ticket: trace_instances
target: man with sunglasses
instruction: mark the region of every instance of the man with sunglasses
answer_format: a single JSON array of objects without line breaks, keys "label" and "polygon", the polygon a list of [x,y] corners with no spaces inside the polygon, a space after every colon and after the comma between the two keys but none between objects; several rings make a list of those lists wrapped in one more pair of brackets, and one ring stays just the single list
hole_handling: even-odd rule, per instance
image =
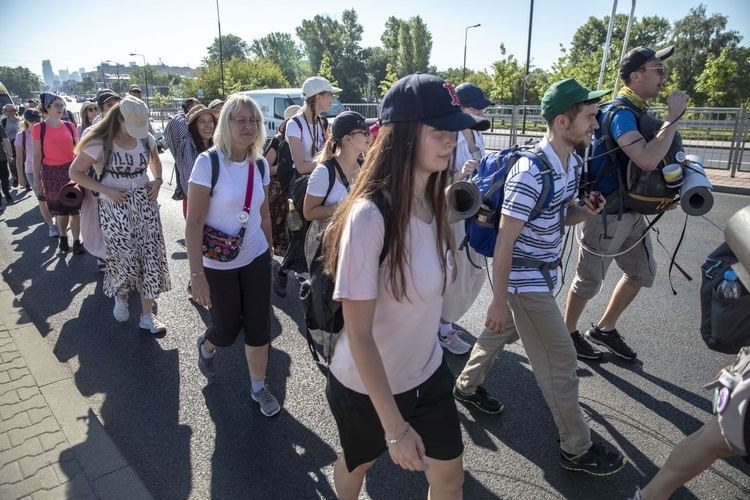
[{"label": "man with sunglasses", "polygon": [[[628,166],[631,162],[644,171],[654,171],[665,160],[672,159],[682,148],[677,121],[685,111],[689,97],[685,92],[675,91],[668,97],[668,115],[665,122],[647,114],[648,101],[667,91],[665,85],[669,73],[664,63],[674,52],[673,45],[658,51],[642,46],[629,51],[620,63],[619,74],[624,83],[616,98],[603,106],[598,120],[600,126],[595,135],[593,156],[603,155],[591,162],[589,180],[593,182],[604,172],[595,188],[607,198],[606,216],[591,218],[583,224],[583,244],[592,251],[580,248],[577,271],[569,292],[565,315],[565,321],[573,339],[579,359],[600,360],[603,353],[594,349],[577,329],[578,321],[588,301],[597,294],[613,258],[623,272],[602,318],[584,333],[589,341],[606,348],[622,359],[634,360],[637,356],[635,351],[627,345],[616,329],[616,321],[635,298],[642,287],[651,287],[654,281],[656,265],[649,235],[645,233],[647,225],[643,215],[621,206],[620,199],[622,184],[627,178]],[[605,127],[610,110],[615,113],[611,119],[609,127]],[[614,154],[602,154],[610,151]]]}]

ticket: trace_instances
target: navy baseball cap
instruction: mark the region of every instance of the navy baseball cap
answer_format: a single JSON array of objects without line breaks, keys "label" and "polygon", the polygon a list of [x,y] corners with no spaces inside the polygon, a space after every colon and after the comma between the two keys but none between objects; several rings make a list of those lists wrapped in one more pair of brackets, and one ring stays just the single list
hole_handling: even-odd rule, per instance
[{"label": "navy baseball cap", "polygon": [[456,87],[456,92],[458,95],[463,106],[471,107],[478,110],[484,109],[495,104],[495,103],[487,98],[480,87],[473,83],[463,83]]},{"label": "navy baseball cap", "polygon": [[453,131],[458,131],[466,129],[487,130],[490,126],[489,120],[471,115],[462,111],[460,104],[460,99],[453,86],[435,75],[416,73],[399,79],[388,91],[381,102],[380,122],[384,124],[414,121],[418,121],[440,130]]}]

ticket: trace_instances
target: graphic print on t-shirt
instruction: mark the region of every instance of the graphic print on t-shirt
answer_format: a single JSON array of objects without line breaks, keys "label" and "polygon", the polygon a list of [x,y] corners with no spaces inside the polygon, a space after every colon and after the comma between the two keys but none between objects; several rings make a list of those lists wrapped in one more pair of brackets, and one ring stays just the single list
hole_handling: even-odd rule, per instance
[{"label": "graphic print on t-shirt", "polygon": [[138,154],[138,158],[136,160],[131,153],[124,151],[113,151],[110,156],[111,161],[109,169],[114,173],[126,174],[142,170],[148,167],[148,155],[142,151]]}]

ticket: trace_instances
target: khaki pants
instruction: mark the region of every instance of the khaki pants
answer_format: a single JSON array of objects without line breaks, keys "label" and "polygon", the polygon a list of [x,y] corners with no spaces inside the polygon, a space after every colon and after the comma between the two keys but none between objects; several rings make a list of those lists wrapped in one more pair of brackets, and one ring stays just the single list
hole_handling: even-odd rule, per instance
[{"label": "khaki pants", "polygon": [[560,311],[551,292],[534,292],[508,295],[508,317],[505,330],[499,334],[486,329],[480,334],[464,369],[457,379],[456,387],[463,392],[472,393],[482,384],[494,361],[507,343],[515,342],[520,336],[539,386],[546,402],[552,413],[559,432],[561,450],[571,454],[579,454],[587,450],[591,445],[590,429],[578,402],[577,358],[575,348]]}]

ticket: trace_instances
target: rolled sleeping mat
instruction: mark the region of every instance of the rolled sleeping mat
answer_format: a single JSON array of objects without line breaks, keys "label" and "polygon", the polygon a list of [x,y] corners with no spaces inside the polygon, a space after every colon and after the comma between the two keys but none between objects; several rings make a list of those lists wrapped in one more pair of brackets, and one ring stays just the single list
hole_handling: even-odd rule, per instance
[{"label": "rolled sleeping mat", "polygon": [[482,203],[482,196],[478,187],[475,183],[468,181],[458,181],[446,187],[446,196],[448,208],[448,221],[452,224],[466,219],[475,215],[478,211]]},{"label": "rolled sleeping mat", "polygon": [[81,207],[84,197],[84,190],[77,183],[70,182],[61,188],[59,194],[60,202],[65,206],[70,208]]},{"label": "rolled sleeping mat", "polygon": [[704,215],[710,211],[714,202],[712,191],[713,186],[706,176],[703,166],[703,159],[697,155],[686,155],[683,171],[684,180],[680,192],[680,205],[685,213],[692,216],[700,216]]}]

